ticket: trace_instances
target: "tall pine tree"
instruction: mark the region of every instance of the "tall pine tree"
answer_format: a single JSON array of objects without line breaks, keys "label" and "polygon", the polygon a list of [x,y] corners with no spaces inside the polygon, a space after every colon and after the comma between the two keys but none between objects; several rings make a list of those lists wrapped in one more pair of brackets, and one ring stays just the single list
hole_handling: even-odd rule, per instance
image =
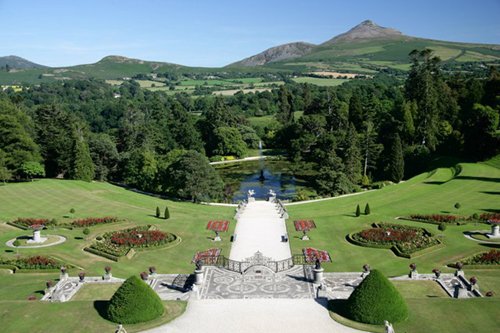
[{"label": "tall pine tree", "polygon": [[346,137],[346,145],[344,157],[344,170],[347,177],[352,183],[356,184],[360,183],[361,179],[362,164],[361,163],[361,154],[356,130],[353,124],[351,123],[348,130]]},{"label": "tall pine tree", "polygon": [[75,131],[73,151],[74,157],[73,155],[72,166],[70,176],[73,180],[74,179],[82,180],[90,182],[94,177],[94,165],[91,158],[89,148],[87,143],[83,135],[82,129],[78,128]]},{"label": "tall pine tree", "polygon": [[402,179],[404,175],[404,160],[402,147],[401,140],[398,134],[396,134],[393,141],[390,154],[389,168],[388,173],[390,180],[398,184]]}]

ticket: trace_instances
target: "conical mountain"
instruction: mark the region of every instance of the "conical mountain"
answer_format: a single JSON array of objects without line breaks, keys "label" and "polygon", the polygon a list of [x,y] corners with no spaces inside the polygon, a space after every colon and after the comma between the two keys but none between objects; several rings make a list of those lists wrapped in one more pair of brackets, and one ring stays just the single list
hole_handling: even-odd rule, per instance
[{"label": "conical mountain", "polygon": [[350,42],[359,40],[376,39],[385,39],[398,38],[404,35],[400,31],[390,28],[383,27],[376,24],[370,20],[365,20],[348,31],[336,36],[320,45],[324,46],[331,45],[336,43],[345,42]]}]

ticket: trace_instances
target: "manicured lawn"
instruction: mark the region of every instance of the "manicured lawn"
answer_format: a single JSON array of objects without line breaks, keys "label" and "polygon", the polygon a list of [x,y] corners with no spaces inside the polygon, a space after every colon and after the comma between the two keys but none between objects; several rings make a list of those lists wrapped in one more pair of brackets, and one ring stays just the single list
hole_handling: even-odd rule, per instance
[{"label": "manicured lawn", "polygon": [[443,290],[437,282],[433,281],[391,281],[396,287],[401,294],[406,298],[424,298],[429,297],[433,298],[438,297],[445,298],[449,297],[447,293]]},{"label": "manicured lawn", "polygon": [[[117,325],[105,319],[100,315],[104,310],[106,305],[106,301],[72,301],[64,303],[51,303],[32,301],[8,301],[0,300],[0,320],[2,324],[2,332],[26,332],[35,333],[58,332],[112,332],[116,329]],[[184,311],[186,306],[186,302],[180,301],[165,301],[165,314],[161,317],[155,320],[140,324],[124,326],[128,332],[136,332],[161,325],[166,323],[181,315]]]},{"label": "manicured lawn", "polygon": [[120,286],[120,283],[111,283],[107,284],[84,284],[82,287],[70,301],[83,301],[104,300],[110,300],[113,295]]},{"label": "manicured lawn", "polygon": [[[474,254],[489,249],[480,243],[469,240],[462,236],[464,232],[487,227],[483,224],[456,226],[450,226],[444,231],[439,231],[436,225],[409,221],[395,220],[395,217],[408,215],[414,213],[457,213],[463,215],[486,212],[498,209],[498,195],[493,194],[499,190],[500,169],[484,164],[462,164],[462,172],[454,178],[452,169],[439,169],[433,173],[420,175],[401,184],[389,186],[379,190],[331,200],[308,204],[288,206],[290,217],[287,223],[293,253],[301,253],[302,248],[307,246],[330,251],[333,262],[324,264],[325,269],[331,271],[361,271],[362,265],[366,263],[390,276],[406,274],[410,263],[415,262],[420,273],[430,273],[433,268],[438,268],[445,272],[452,272],[445,265]],[[440,237],[445,246],[426,253],[413,259],[407,259],[395,256],[391,250],[360,247],[347,242],[345,238],[347,234],[368,228],[371,223],[384,221],[425,228]],[[316,221],[317,229],[309,233],[310,241],[299,240],[300,233],[294,232],[293,221],[297,219],[312,219]],[[354,213],[357,203],[363,208],[367,201],[371,206],[371,215],[355,217]],[[460,211],[453,208],[456,201],[461,203]]]},{"label": "manicured lawn", "polygon": [[342,84],[343,83],[348,81],[348,79],[326,78],[301,77],[297,77],[299,78],[294,78],[293,80],[298,83],[307,83],[316,85],[321,86],[337,86]]},{"label": "manicured lawn", "polygon": [[[222,248],[224,254],[229,255],[229,235],[233,232],[235,225],[233,218],[234,209],[229,207],[211,206],[169,201],[141,194],[105,183],[89,183],[77,181],[53,180],[42,180],[31,183],[22,183],[0,186],[0,200],[2,207],[0,214],[0,221],[10,221],[20,216],[55,218],[63,222],[69,221],[63,217],[72,208],[76,209],[75,218],[88,217],[116,216],[126,221],[91,227],[91,235],[84,236],[81,229],[54,228],[43,232],[65,236],[67,240],[65,243],[51,247],[36,249],[12,249],[5,246],[6,240],[32,233],[0,223],[0,255],[5,257],[36,254],[51,255],[80,267],[86,271],[88,276],[102,274],[104,265],[111,265],[115,276],[125,278],[133,274],[138,274],[153,265],[162,273],[189,273],[195,268],[190,262],[195,252],[214,247],[212,232],[205,230],[207,220],[222,219],[231,221],[228,233],[222,235],[223,241],[214,245]],[[92,243],[97,236],[105,232],[146,224],[154,224],[161,230],[173,233],[181,238],[181,242],[174,247],[145,251],[138,251],[134,257],[117,263],[83,251],[84,247]],[[156,206],[163,212],[165,206],[169,207],[171,218],[167,220],[154,218]],[[77,275],[75,271],[70,271],[70,275]]]}]

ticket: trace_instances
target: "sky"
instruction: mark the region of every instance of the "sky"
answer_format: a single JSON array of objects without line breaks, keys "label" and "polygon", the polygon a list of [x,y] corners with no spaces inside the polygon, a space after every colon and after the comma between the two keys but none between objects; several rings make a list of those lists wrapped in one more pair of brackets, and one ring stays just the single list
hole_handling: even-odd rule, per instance
[{"label": "sky", "polygon": [[364,20],[369,19],[382,26],[394,28],[408,35],[442,40],[500,44],[500,0],[437,0],[427,1],[367,0],[363,1],[349,0],[171,0],[66,0],[0,0],[0,56],[16,55],[40,64],[56,67],[96,62],[108,55],[118,55],[146,60],[162,61],[191,66],[218,67],[237,61],[283,43],[298,41],[320,43],[348,30]]}]

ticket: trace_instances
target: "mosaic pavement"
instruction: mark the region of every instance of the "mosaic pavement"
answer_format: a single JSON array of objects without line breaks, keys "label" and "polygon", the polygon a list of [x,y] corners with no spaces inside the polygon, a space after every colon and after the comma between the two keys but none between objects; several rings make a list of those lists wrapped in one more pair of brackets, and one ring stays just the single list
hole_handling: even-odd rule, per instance
[{"label": "mosaic pavement", "polygon": [[232,272],[215,267],[205,267],[205,280],[200,292],[200,299],[240,299],[263,298],[313,298],[315,295],[313,285],[310,283],[313,273],[301,266],[297,266],[285,272],[278,273],[274,273],[264,267],[258,267],[256,266],[254,270],[248,273],[241,274]]}]

